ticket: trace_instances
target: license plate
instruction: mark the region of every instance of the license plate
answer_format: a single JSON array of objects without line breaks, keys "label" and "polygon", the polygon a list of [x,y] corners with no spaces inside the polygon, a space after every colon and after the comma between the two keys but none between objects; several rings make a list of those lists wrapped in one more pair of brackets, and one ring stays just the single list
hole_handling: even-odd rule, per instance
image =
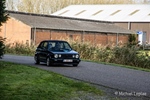
[{"label": "license plate", "polygon": [[63,62],[73,62],[73,60],[69,59],[64,59]]}]

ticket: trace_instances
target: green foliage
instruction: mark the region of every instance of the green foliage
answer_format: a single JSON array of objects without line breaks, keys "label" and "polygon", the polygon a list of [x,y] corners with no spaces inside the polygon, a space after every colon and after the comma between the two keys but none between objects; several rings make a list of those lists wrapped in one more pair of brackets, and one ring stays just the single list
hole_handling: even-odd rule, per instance
[{"label": "green foliage", "polygon": [[125,65],[133,66],[137,67],[146,68],[150,69],[150,54],[141,52],[137,52],[139,51],[139,48],[133,45],[129,47],[128,45],[126,46],[120,47],[116,47],[107,49],[107,47],[94,47],[89,44],[83,43],[72,43],[72,47],[80,53],[82,59],[84,59],[88,60],[104,62],[113,63]]},{"label": "green foliage", "polygon": [[131,47],[138,44],[136,40],[137,40],[137,38],[136,34],[130,34],[128,40],[129,41],[128,46]]},{"label": "green foliage", "polygon": [[[146,68],[150,69],[150,51],[144,52],[139,52],[139,48],[135,45],[133,47],[133,45],[129,47],[127,44],[127,46],[119,47],[115,47],[109,48],[101,46],[94,46],[89,43],[71,42],[71,45],[73,49],[79,52],[81,59],[89,60],[94,61],[105,62],[110,63],[114,63],[119,64],[132,66],[137,67]],[[31,55],[33,56],[35,51],[35,47],[33,46],[29,46],[26,44],[22,44],[16,43],[12,46],[10,45],[6,45],[6,53],[20,54],[27,55]]]},{"label": "green foliage", "polygon": [[5,0],[0,0],[0,25],[1,27],[2,23],[6,22],[6,21],[8,18],[7,14],[6,16],[5,5]]},{"label": "green foliage", "polygon": [[[2,23],[7,22],[5,21],[9,18],[8,17],[5,12],[5,0],[0,0],[0,25],[1,27]],[[0,39],[0,57],[1,59],[4,53],[4,49],[5,47],[4,42],[5,38],[4,40],[1,36]],[[0,30],[1,32],[1,28]]]},{"label": "green foliage", "polygon": [[[73,100],[76,100],[72,98],[78,98],[79,98],[85,95],[88,95],[88,93],[92,93],[96,96],[97,96],[101,97],[102,93],[100,90],[90,86],[91,85],[82,82],[76,81],[69,79],[57,74],[43,70],[28,66],[11,63],[5,62],[0,61],[0,84],[1,82],[0,89],[0,96],[1,100],[71,100],[70,97]],[[82,90],[82,94],[78,94],[81,92]],[[85,100],[87,100],[86,97]]]},{"label": "green foliage", "polygon": [[5,48],[6,52],[6,53],[17,54],[30,55],[32,55],[33,56],[36,48],[34,48],[36,47],[32,45],[32,46],[27,45],[29,44],[16,43],[18,42],[11,44],[7,44]]},{"label": "green foliage", "polygon": [[1,37],[0,38],[0,57],[1,59],[4,54],[5,52],[5,47],[4,43],[5,39]]}]

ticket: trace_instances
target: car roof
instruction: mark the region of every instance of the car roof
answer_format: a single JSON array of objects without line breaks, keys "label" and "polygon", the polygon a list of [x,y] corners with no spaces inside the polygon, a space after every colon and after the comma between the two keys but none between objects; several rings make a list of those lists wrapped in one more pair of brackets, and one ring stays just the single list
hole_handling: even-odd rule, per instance
[{"label": "car roof", "polygon": [[42,41],[40,42],[66,42],[68,41],[60,40],[44,40]]}]

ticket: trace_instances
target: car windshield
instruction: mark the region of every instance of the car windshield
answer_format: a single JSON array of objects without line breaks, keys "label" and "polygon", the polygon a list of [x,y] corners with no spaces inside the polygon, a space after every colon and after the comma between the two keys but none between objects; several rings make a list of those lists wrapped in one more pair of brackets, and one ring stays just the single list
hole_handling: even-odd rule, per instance
[{"label": "car windshield", "polygon": [[72,49],[68,43],[63,41],[50,41],[48,44],[48,49],[49,51],[60,52],[65,52],[73,50]]}]

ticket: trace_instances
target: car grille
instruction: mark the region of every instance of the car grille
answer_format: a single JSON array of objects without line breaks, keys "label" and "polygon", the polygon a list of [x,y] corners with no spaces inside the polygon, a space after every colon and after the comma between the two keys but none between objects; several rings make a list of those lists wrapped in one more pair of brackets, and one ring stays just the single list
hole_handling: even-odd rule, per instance
[{"label": "car grille", "polygon": [[64,54],[63,53],[62,58],[66,59],[70,59],[74,57],[73,56],[72,54]]}]

